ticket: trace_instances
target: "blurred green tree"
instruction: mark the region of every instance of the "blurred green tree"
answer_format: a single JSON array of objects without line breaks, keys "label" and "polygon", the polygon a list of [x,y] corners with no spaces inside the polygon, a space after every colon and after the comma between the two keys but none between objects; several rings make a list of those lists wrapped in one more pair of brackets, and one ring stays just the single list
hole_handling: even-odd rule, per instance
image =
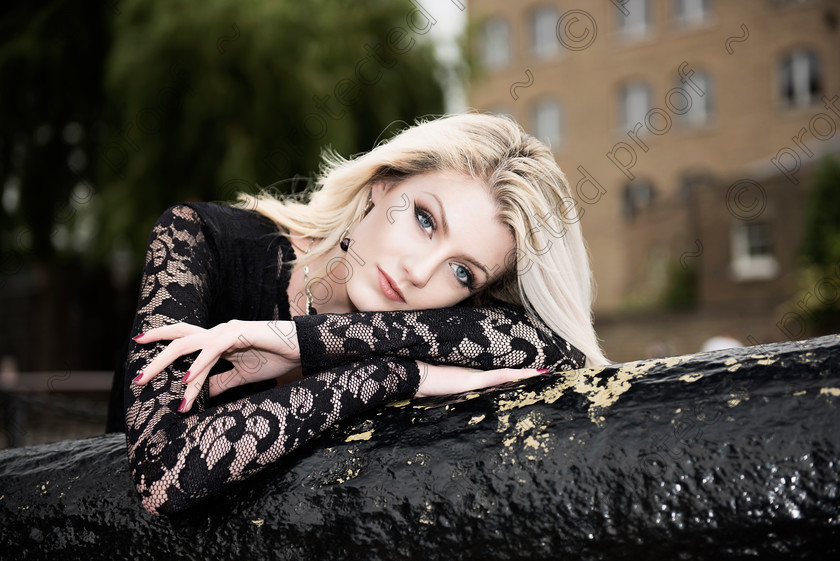
[{"label": "blurred green tree", "polygon": [[[346,156],[371,149],[389,125],[444,111],[442,89],[435,77],[438,67],[428,34],[437,19],[419,3],[399,0],[360,0],[350,4],[336,0],[283,1],[241,0],[168,1],[122,0],[115,20],[113,45],[107,61],[106,85],[109,99],[109,122],[117,123],[99,148],[100,193],[103,199],[102,240],[129,239],[132,249],[142,249],[153,220],[170,204],[186,199],[233,200],[236,193],[299,176],[309,177],[317,171],[321,150],[328,145]],[[295,189],[293,181],[279,184],[278,191]]]},{"label": "blurred green tree", "polygon": [[0,19],[0,116],[0,165],[2,260],[0,264],[0,283],[28,263],[45,264],[65,256],[61,249],[72,244],[67,228],[77,220],[76,207],[85,204],[91,197],[90,170],[95,164],[95,132],[101,127],[105,102],[102,81],[105,59],[110,41],[109,18],[112,10],[106,3],[89,1],[71,2],[54,0],[40,3],[17,2],[4,7]]},{"label": "blurred green tree", "polygon": [[[22,370],[70,369],[85,365],[107,368],[111,354],[103,350],[115,331],[109,321],[120,313],[110,297],[111,283],[105,263],[97,267],[84,261],[83,254],[94,238],[92,170],[96,169],[96,140],[104,118],[103,72],[111,34],[110,19],[115,8],[107,2],[47,0],[39,2],[5,2],[0,9],[0,193],[0,315],[4,320],[0,333],[0,356],[14,358]],[[93,321],[80,312],[96,302],[107,302]]]},{"label": "blurred green tree", "polygon": [[840,328],[840,163],[834,157],[826,157],[820,164],[809,190],[805,206],[805,227],[801,249],[802,265],[799,277],[799,289],[795,299],[800,304],[792,308],[798,313],[807,313],[813,336],[837,332]]}]

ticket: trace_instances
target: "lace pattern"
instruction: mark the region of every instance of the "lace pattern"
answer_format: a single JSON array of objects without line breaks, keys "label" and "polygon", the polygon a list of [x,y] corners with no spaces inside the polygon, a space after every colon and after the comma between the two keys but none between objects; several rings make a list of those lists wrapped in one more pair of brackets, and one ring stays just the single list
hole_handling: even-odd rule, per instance
[{"label": "lace pattern", "polygon": [[585,356],[565,340],[557,336],[538,318],[522,309],[500,303],[494,306],[468,307],[400,312],[359,312],[348,314],[328,314],[295,317],[304,375],[373,355],[387,355],[420,360],[435,364],[447,364],[488,370],[498,368],[549,368],[555,371],[567,371],[584,367]]},{"label": "lace pattern", "polygon": [[[176,412],[185,391],[181,379],[198,353],[179,358],[145,386],[134,386],[129,381],[165,347],[166,341],[143,345],[130,341],[125,368],[126,437],[131,474],[146,509],[155,514],[170,514],[188,507],[232,483],[247,478],[322,432],[333,423],[390,401],[414,396],[421,380],[416,360],[486,369],[508,367],[542,367],[565,371],[584,366],[582,353],[556,336],[537,318],[509,305],[476,308],[464,307],[406,312],[365,312],[295,317],[306,378],[212,407],[208,395],[208,382],[188,415]],[[250,290],[238,295],[240,307],[228,306],[233,299],[223,279],[236,278],[242,271],[231,271],[232,251],[250,252],[265,251],[265,246],[237,242],[224,251],[219,236],[227,236],[235,225],[222,220],[254,221],[253,215],[216,211],[219,205],[200,204],[205,206],[174,205],[161,216],[150,235],[137,311],[131,335],[136,335],[155,327],[182,321],[205,327],[230,319],[257,320],[290,319],[289,312],[273,303],[259,306]],[[263,294],[285,294],[288,275],[281,275],[278,266],[275,286],[263,287]],[[215,230],[201,217],[212,212]]]},{"label": "lace pattern", "polygon": [[[415,394],[421,378],[415,361],[380,357],[331,369],[308,378],[209,409],[205,407],[207,385],[188,416],[177,412],[184,388],[181,379],[194,356],[181,357],[144,387],[126,384],[126,435],[131,473],[146,509],[155,514],[176,512],[232,482],[245,479],[317,435],[338,420],[354,415],[380,404]],[[206,327],[216,257],[207,242],[199,215],[187,206],[175,206],[164,214],[153,229],[145,264],[140,298],[132,335],[181,320]],[[131,378],[165,347],[166,342],[143,345],[130,343],[126,373]]]}]

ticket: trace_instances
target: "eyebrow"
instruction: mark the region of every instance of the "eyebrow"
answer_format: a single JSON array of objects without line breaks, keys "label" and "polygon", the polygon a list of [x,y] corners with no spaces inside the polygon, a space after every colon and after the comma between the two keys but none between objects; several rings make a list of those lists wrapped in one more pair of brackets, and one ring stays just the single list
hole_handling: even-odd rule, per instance
[{"label": "eyebrow", "polygon": [[[438,205],[441,218],[441,222],[444,233],[448,238],[449,233],[449,229],[444,205],[441,200],[436,194],[429,192],[423,192],[434,198]],[[465,254],[463,257],[467,261],[484,272],[485,276],[485,282],[488,282],[491,278],[490,272],[487,267],[469,255]]]}]

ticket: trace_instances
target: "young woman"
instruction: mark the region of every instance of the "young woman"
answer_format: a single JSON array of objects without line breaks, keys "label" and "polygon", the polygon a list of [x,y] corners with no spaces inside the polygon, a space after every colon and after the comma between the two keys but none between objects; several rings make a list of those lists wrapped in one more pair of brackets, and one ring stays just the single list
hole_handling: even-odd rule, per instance
[{"label": "young woman", "polygon": [[248,477],[342,419],[396,399],[467,391],[553,370],[568,370],[607,363],[593,330],[591,314],[591,271],[570,188],[548,148],[508,118],[476,114],[444,117],[412,127],[352,161],[329,154],[314,191],[305,199],[240,196],[247,208],[201,203],[177,204],[161,216],[150,237],[140,298],[126,365],[126,416],[128,453],[135,484],[147,510],[155,514],[176,512],[235,481]]}]

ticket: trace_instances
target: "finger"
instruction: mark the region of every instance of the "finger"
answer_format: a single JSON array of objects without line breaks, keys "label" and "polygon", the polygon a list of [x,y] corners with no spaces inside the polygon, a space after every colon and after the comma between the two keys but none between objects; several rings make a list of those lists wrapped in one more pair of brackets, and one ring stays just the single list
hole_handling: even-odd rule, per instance
[{"label": "finger", "polygon": [[246,383],[245,379],[235,368],[209,377],[208,385],[209,383],[209,393],[212,398],[228,390]]},{"label": "finger", "polygon": [[179,407],[178,411],[183,413],[187,412],[191,409],[194,402],[200,392],[203,382],[203,378],[200,384],[197,379],[185,385],[186,387],[183,399]]},{"label": "finger", "polygon": [[[248,380],[234,369],[212,376],[209,381],[209,385],[210,397],[213,397],[229,389],[245,384]],[[202,375],[204,376],[192,378],[186,385],[183,402],[179,408],[179,412],[186,412],[191,409],[195,400],[201,391],[206,374]]]},{"label": "finger", "polygon": [[161,340],[170,340],[188,335],[204,329],[200,327],[183,322],[175,323],[151,329],[132,338],[140,344],[145,344]]},{"label": "finger", "polygon": [[455,382],[459,388],[456,392],[462,392],[471,390],[480,389],[496,386],[509,382],[535,376],[543,373],[541,369],[516,369],[507,368],[473,373],[461,379],[456,379]]},{"label": "finger", "polygon": [[234,368],[230,370],[211,377],[210,380],[210,388],[211,396],[217,395],[231,389],[248,383],[248,379],[234,367]]},{"label": "finger", "polygon": [[500,369],[492,372],[497,379],[495,383],[487,385],[498,385],[504,383],[528,378],[546,373],[549,369]]},{"label": "finger", "polygon": [[218,361],[222,353],[222,349],[215,349],[204,345],[202,350],[193,362],[185,376],[183,381],[186,383],[195,380],[200,380],[202,383],[212,368]]},{"label": "finger", "polygon": [[176,360],[181,357],[192,353],[203,348],[200,343],[191,338],[182,338],[174,340],[165,347],[137,376],[132,383],[142,386],[159,374]]}]

